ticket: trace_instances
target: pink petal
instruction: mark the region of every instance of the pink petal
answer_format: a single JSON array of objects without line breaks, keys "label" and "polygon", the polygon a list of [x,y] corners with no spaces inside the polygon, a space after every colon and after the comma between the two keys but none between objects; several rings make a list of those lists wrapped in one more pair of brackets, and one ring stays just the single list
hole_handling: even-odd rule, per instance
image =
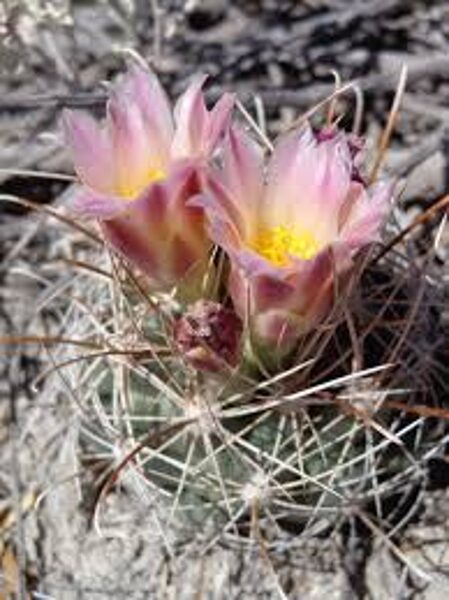
[{"label": "pink petal", "polygon": [[[249,279],[245,276],[244,272],[234,265],[229,279],[229,289],[236,312],[244,322],[249,323],[253,338],[257,343],[270,346],[271,352],[276,352],[278,344],[282,345],[284,351],[290,349],[291,345],[298,337],[301,331],[300,320],[296,312],[284,307],[295,291],[287,282],[265,276]],[[266,308],[261,307],[261,295],[266,303]]]},{"label": "pink petal", "polygon": [[175,284],[199,263],[207,259],[210,243],[206,237],[201,209],[189,206],[188,201],[193,195],[198,193],[198,176],[191,166],[183,166],[172,173],[164,183],[150,185],[138,199],[124,204],[125,208],[110,219],[102,221],[102,227],[106,238],[112,246],[148,275],[156,288],[164,289]]},{"label": "pink petal", "polygon": [[176,125],[176,131],[172,147],[172,156],[177,158],[184,157],[209,157],[228,125],[235,97],[229,94],[224,94],[211,111],[207,110],[202,89],[207,76],[198,76],[185,92],[179,99],[174,110]]},{"label": "pink petal", "polygon": [[232,110],[234,106],[235,98],[234,94],[224,93],[209,113],[207,119],[207,124],[203,146],[205,155],[208,156],[212,153],[221,139],[225,131],[227,131],[230,121]]},{"label": "pink petal", "polygon": [[117,85],[117,94],[135,103],[140,113],[151,147],[156,148],[161,165],[167,164],[169,158],[171,145],[174,133],[174,126],[170,103],[158,79],[152,70],[133,63]]},{"label": "pink petal", "polygon": [[239,206],[235,203],[228,190],[222,183],[219,177],[214,172],[209,172],[201,184],[202,193],[192,199],[189,204],[203,209],[209,225],[209,233],[212,240],[226,250],[231,251],[232,247],[239,247],[244,236],[245,226],[244,216],[241,211]]},{"label": "pink petal", "polygon": [[342,228],[340,239],[353,250],[357,250],[366,245],[379,240],[384,221],[391,208],[391,204],[394,194],[394,184],[391,182],[381,182],[370,188],[365,192],[360,192],[359,197],[353,201],[352,207]]},{"label": "pink petal", "polygon": [[296,307],[295,313],[301,314],[304,330],[310,330],[322,320],[330,308],[332,303],[334,287],[336,283],[335,278],[339,276],[352,266],[347,249],[334,246],[323,250],[313,259],[309,261],[301,261],[301,268],[290,281],[295,287],[295,299],[290,308]]},{"label": "pink petal", "polygon": [[232,197],[244,214],[245,236],[250,237],[256,234],[259,217],[259,210],[263,192],[263,153],[260,147],[256,145],[252,139],[241,130],[233,127],[226,138],[223,150],[223,181]]},{"label": "pink petal", "polygon": [[170,268],[172,275],[173,282],[178,283],[190,270],[192,273],[196,265],[206,259],[207,253],[198,252],[198,249],[195,244],[190,243],[190,240],[183,238],[182,234],[179,233],[174,235],[174,236],[170,242]]},{"label": "pink petal", "polygon": [[84,186],[76,189],[68,201],[68,208],[82,217],[88,218],[107,219],[111,218],[116,214],[123,211],[126,202],[121,198],[115,196],[102,194]]},{"label": "pink petal", "polygon": [[260,269],[256,274],[250,277],[253,296],[253,310],[258,313],[275,308],[292,311],[299,314],[307,312],[310,301],[316,301],[319,296],[321,287],[333,274],[333,259],[331,249],[326,249],[319,253],[314,259],[305,261],[297,260],[292,268],[286,269],[269,267],[264,270]]},{"label": "pink petal", "polygon": [[252,323],[252,330],[257,342],[263,345],[269,345],[271,353],[275,353],[275,355],[281,355],[289,352],[297,341],[299,336],[304,333],[308,332],[309,328],[307,321],[298,314],[283,310],[272,309],[263,313],[256,315]]},{"label": "pink petal", "polygon": [[340,208],[338,216],[338,230],[341,231],[344,227],[356,205],[366,194],[366,186],[358,181],[353,181],[350,186],[348,193],[345,199]]},{"label": "pink petal", "polygon": [[165,148],[158,148],[147,127],[145,118],[136,97],[125,95],[121,89],[118,87],[111,92],[107,108],[107,129],[114,152],[114,169],[116,190],[119,195],[129,198],[135,197],[154,177],[155,173],[164,172],[166,168]]},{"label": "pink petal", "polygon": [[330,242],[337,232],[337,220],[338,212],[347,195],[351,179],[352,168],[350,152],[344,137],[340,136],[318,142],[307,124],[300,130],[287,135],[279,142],[271,161],[269,173],[269,182],[263,210],[267,213],[266,219],[273,224],[296,224],[300,227],[313,231],[322,243]]},{"label": "pink petal", "polygon": [[295,287],[290,284],[286,277],[284,280],[278,277],[274,277],[269,274],[262,274],[252,279],[253,301],[253,307],[256,312],[262,312],[270,308],[290,306],[292,300],[292,296],[295,292]]},{"label": "pink petal", "polygon": [[86,113],[64,110],[62,117],[62,121],[66,143],[69,148],[76,171],[82,182],[101,193],[107,194],[114,193],[115,188],[113,150],[105,131],[101,129],[94,119]]},{"label": "pink petal", "polygon": [[197,77],[184,93],[178,100],[174,108],[174,112],[176,127],[172,148],[172,156],[177,158],[191,156],[197,156],[201,154],[204,135],[206,130],[207,112],[202,91],[202,87],[207,77],[208,76],[202,75]]},{"label": "pink petal", "polygon": [[128,260],[139,268],[150,277],[152,281],[156,281],[159,283],[164,274],[161,272],[158,258],[156,245],[149,242],[149,238],[150,232],[139,226],[137,219],[129,217],[127,219],[123,214],[118,217],[108,220],[99,222],[105,239],[111,246]]},{"label": "pink petal", "polygon": [[134,65],[111,89],[107,109],[106,126],[102,128],[89,116],[66,111],[64,119],[65,132],[68,143],[71,148],[74,162],[80,177],[85,184],[99,192],[133,199],[151,182],[164,176],[170,159],[170,148],[173,135],[173,125],[169,105],[157,79],[150,70]]},{"label": "pink petal", "polygon": [[232,249],[229,253],[232,259],[246,275],[247,277],[252,278],[260,275],[261,274],[266,274],[276,279],[283,280],[292,271],[291,267],[282,267],[275,265],[260,254],[248,247],[242,247],[239,249]]},{"label": "pink petal", "polygon": [[335,277],[342,278],[352,265],[349,247],[342,245],[323,250],[314,259],[307,261],[296,261],[292,269],[264,268],[260,262],[257,269],[242,268],[242,256],[236,263],[231,257],[232,267],[229,288],[237,313],[243,318],[250,321],[257,339],[262,343],[274,346],[281,344],[286,351],[299,336],[310,331],[321,322],[332,307],[334,293]]}]

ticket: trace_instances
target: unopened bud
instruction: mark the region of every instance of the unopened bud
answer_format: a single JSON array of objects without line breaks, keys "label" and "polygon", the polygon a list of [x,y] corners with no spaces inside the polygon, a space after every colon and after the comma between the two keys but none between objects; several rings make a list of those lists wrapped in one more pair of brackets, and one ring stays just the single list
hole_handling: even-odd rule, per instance
[{"label": "unopened bud", "polygon": [[240,342],[242,331],[242,325],[241,321],[234,311],[212,301],[200,300],[191,306],[177,321],[174,328],[174,336],[176,345],[181,353],[190,364],[199,370],[211,372],[217,372],[223,370],[227,365],[233,367],[238,364],[240,353]]}]

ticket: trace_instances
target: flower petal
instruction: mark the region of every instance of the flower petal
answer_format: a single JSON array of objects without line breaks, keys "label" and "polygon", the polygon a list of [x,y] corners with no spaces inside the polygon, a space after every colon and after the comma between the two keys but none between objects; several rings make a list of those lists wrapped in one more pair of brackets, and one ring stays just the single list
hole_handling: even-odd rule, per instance
[{"label": "flower petal", "polygon": [[206,74],[196,77],[188,88],[175,104],[174,113],[176,129],[172,146],[172,156],[177,158],[182,157],[196,155],[200,154],[202,141],[206,128],[207,112],[202,91],[202,87],[207,78]]},{"label": "flower petal", "polygon": [[309,125],[287,135],[280,140],[271,160],[269,171],[269,182],[264,205],[265,218],[270,224],[291,226],[295,224],[301,228],[313,231],[322,245],[334,238],[337,231],[337,219],[338,211],[345,199],[350,185],[352,168],[350,151],[344,137],[338,136],[318,142]]},{"label": "flower petal", "polygon": [[145,117],[137,98],[126,94],[118,87],[110,92],[110,98],[107,105],[107,129],[114,152],[114,168],[116,192],[121,196],[127,198],[133,198],[153,180],[161,178],[165,173],[167,163],[166,148],[157,146],[148,129]]},{"label": "flower petal", "polygon": [[334,288],[352,265],[350,248],[341,243],[320,252],[314,259],[306,261],[295,261],[294,267],[288,270],[268,268],[264,272],[262,263],[252,270],[241,267],[242,256],[238,262],[232,261],[232,269],[229,283],[229,287],[236,311],[242,319],[249,320],[257,340],[264,345],[274,346],[280,344],[283,351],[287,351],[300,336],[310,331],[322,321],[331,308],[334,296]]},{"label": "flower petal", "polygon": [[106,127],[101,127],[90,116],[66,111],[64,121],[66,136],[78,174],[83,182],[96,191],[126,198],[135,198],[150,182],[163,178],[168,167],[171,143],[173,136],[173,124],[169,105],[164,93],[155,75],[148,69],[133,65],[111,89],[107,106]]},{"label": "flower petal", "polygon": [[172,147],[172,157],[178,158],[187,157],[208,157],[213,151],[228,124],[235,97],[229,94],[224,94],[211,111],[207,110],[202,89],[206,76],[202,75],[197,77],[178,101],[175,106],[174,112],[176,124],[176,130]]},{"label": "flower petal", "polygon": [[[244,322],[249,323],[254,340],[258,343],[264,345],[268,344],[274,351],[277,344],[283,344],[283,350],[290,349],[292,342],[296,340],[302,329],[299,325],[300,319],[296,313],[288,308],[289,303],[296,290],[287,282],[264,275],[249,279],[241,269],[233,265],[229,280],[229,289],[236,312]],[[265,310],[261,305],[265,304]]]},{"label": "flower petal", "polygon": [[128,73],[125,74],[121,88],[126,96],[134,98],[139,107],[144,119],[147,130],[156,147],[162,152],[166,161],[169,157],[169,152],[174,133],[174,126],[170,103],[157,77],[149,67],[145,67],[134,64],[129,67]]},{"label": "flower petal", "polygon": [[94,189],[105,194],[113,193],[115,189],[113,150],[105,131],[99,126],[95,120],[85,112],[65,110],[62,115],[62,123],[66,142],[69,148],[76,171],[82,182]]},{"label": "flower petal", "polygon": [[124,205],[123,199],[115,196],[102,194],[85,186],[81,187],[77,187],[68,199],[68,208],[82,217],[88,218],[107,219],[111,218],[116,214],[123,211]]},{"label": "flower petal", "polygon": [[124,204],[124,210],[101,223],[104,234],[110,244],[149,276],[156,288],[164,289],[178,283],[196,264],[207,259],[210,244],[205,232],[201,208],[189,206],[189,199],[199,191],[197,173],[191,165],[183,165],[172,173],[166,181],[150,185],[137,200]]},{"label": "flower petal", "polygon": [[203,209],[207,218],[209,234],[213,241],[227,251],[240,247],[245,234],[245,219],[240,207],[235,203],[228,190],[223,184],[220,177],[215,173],[209,171],[203,179],[201,186],[202,193],[190,200],[189,204]]},{"label": "flower petal", "polygon": [[271,350],[277,355],[286,353],[290,351],[300,335],[308,331],[308,323],[299,315],[290,311],[271,309],[255,316],[252,323],[252,327],[256,342],[263,345],[269,344]]},{"label": "flower petal", "polygon": [[353,250],[357,250],[362,247],[378,240],[379,242],[382,225],[390,209],[392,200],[394,195],[394,183],[390,181],[386,182],[381,182],[373,186],[366,191],[360,190],[358,199],[353,201],[352,207],[341,230],[340,239]]},{"label": "flower petal", "polygon": [[232,126],[226,138],[223,149],[223,172],[222,179],[235,202],[244,215],[245,236],[251,238],[255,235],[258,226],[260,203],[263,193],[263,150],[242,130]]},{"label": "flower petal", "polygon": [[233,109],[235,100],[235,95],[230,93],[224,93],[216,103],[215,105],[208,114],[205,138],[203,141],[204,155],[209,156],[213,152],[223,135],[223,134],[228,128],[230,121],[232,109]]}]

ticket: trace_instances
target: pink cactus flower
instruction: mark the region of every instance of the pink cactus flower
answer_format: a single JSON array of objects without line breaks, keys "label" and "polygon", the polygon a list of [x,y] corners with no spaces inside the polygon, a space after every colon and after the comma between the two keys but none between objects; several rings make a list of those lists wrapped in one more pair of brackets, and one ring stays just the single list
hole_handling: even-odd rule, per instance
[{"label": "pink cactus flower", "polygon": [[156,289],[163,289],[178,283],[206,260],[210,244],[205,229],[202,209],[188,205],[189,198],[200,192],[204,169],[228,125],[234,97],[225,93],[210,112],[206,109],[202,89],[205,77],[198,77],[178,100],[173,112],[156,76],[149,69],[133,64],[110,91],[105,122],[102,126],[86,113],[66,111],[63,117],[65,136],[78,175],[83,185],[75,196],[73,207],[80,215],[99,220],[105,240],[148,275]]},{"label": "pink cactus flower", "polygon": [[211,238],[229,255],[231,266],[229,289],[237,312],[242,319],[249,323],[256,340],[282,352],[290,349],[299,336],[312,330],[328,315],[332,306],[337,283],[342,284],[354,263],[354,258],[361,249],[378,239],[392,196],[392,183],[384,183],[368,186],[363,182],[358,169],[359,150],[351,137],[335,130],[319,136],[307,125],[282,137],[277,144],[265,174],[262,152],[243,131],[231,129],[225,143],[222,174],[209,178],[208,194],[195,202],[206,210]]}]

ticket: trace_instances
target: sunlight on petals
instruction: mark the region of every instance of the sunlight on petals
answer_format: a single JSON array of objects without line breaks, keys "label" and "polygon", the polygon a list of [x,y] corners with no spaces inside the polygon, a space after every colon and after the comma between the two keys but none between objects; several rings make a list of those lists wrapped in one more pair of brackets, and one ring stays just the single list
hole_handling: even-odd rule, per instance
[{"label": "sunlight on petals", "polygon": [[198,266],[206,264],[211,244],[204,225],[202,209],[188,207],[189,200],[202,191],[203,173],[228,127],[234,100],[232,94],[224,94],[211,110],[207,110],[202,90],[206,77],[196,78],[177,102],[174,114],[166,95],[154,73],[141,65],[132,64],[111,88],[104,123],[98,123],[86,113],[75,111],[64,111],[63,123],[66,142],[82,185],[72,200],[72,209],[82,216],[99,220],[105,239],[111,246],[147,274],[155,289],[165,289],[178,283]]},{"label": "sunlight on petals", "polygon": [[[389,211],[393,193],[393,184],[388,182],[371,186],[366,185],[359,170],[360,141],[336,129],[316,134],[306,123],[302,128],[279,138],[271,157],[265,161],[258,159],[253,140],[241,130],[232,127],[227,137],[224,150],[224,161],[228,168],[226,177],[212,183],[205,198],[200,202],[206,212],[211,238],[230,256],[231,270],[228,287],[237,312],[244,321],[250,323],[254,336],[262,343],[287,351],[301,335],[309,332],[324,320],[334,305],[335,285],[341,289],[355,263],[355,258],[361,249],[379,240],[382,226]],[[254,187],[256,169],[261,186]]]}]

